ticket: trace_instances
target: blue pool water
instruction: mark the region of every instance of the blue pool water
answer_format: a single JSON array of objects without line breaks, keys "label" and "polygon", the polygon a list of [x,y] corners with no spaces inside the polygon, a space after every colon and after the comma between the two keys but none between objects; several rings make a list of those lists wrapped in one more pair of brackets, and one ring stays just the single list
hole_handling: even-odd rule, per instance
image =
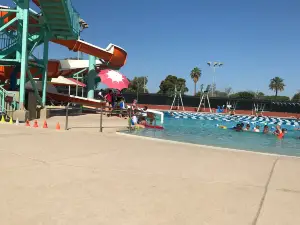
[{"label": "blue pool water", "polygon": [[[282,141],[278,139],[272,134],[268,134],[249,132],[237,132],[230,129],[221,129],[216,126],[219,125],[224,125],[228,127],[232,127],[241,120],[239,118],[219,117],[221,118],[209,117],[209,119],[205,119],[206,117],[194,119],[187,117],[184,118],[176,116],[171,116],[167,112],[165,115],[164,130],[146,129],[142,129],[131,131],[132,134],[136,135],[183,142],[206,145],[230,148],[259,152],[295,156],[300,156],[300,141],[295,138],[300,136],[300,131],[292,130],[296,127],[290,125],[291,121],[285,120],[288,125],[282,124],[282,127],[288,128],[288,132]],[[259,124],[262,128],[265,122],[252,122],[252,117],[249,123],[253,126]],[[268,120],[269,127],[274,127],[277,122],[273,123],[274,119],[267,118]]]}]

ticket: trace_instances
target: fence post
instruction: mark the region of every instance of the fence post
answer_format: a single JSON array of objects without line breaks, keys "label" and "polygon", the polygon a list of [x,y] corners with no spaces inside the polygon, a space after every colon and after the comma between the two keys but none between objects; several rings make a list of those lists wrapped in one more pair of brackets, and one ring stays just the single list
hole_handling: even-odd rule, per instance
[{"label": "fence post", "polygon": [[129,130],[131,133],[132,128],[131,117],[132,105],[129,110]]},{"label": "fence post", "polygon": [[99,132],[103,132],[103,124],[102,126],[103,122],[103,106],[101,105],[100,119],[100,127]]},{"label": "fence post", "polygon": [[65,130],[68,130],[68,118],[69,104],[71,103],[67,103],[66,108],[66,117],[65,126]]}]

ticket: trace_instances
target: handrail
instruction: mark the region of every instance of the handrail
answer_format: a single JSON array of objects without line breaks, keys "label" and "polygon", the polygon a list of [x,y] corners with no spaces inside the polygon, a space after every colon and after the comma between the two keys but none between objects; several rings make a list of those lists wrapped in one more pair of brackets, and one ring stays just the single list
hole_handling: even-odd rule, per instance
[{"label": "handrail", "polygon": [[15,98],[15,94],[12,95],[12,93],[9,92],[1,86],[0,87],[0,110],[1,112],[6,114],[7,112],[7,106],[6,99],[8,96],[11,97],[13,97],[12,105],[13,107],[13,111],[16,110],[17,105],[16,102]]},{"label": "handrail", "polygon": [[[75,9],[72,4],[71,0],[61,0],[62,4],[64,4],[65,10],[66,8],[66,13],[68,13],[68,22],[70,22],[70,26],[74,35],[75,36],[79,36],[80,31],[80,27],[79,20],[80,19],[79,14]],[[42,6],[38,0],[33,0],[33,1],[38,7],[42,8]]]},{"label": "handrail", "polygon": [[71,0],[63,0],[65,3],[67,7],[69,13],[70,23],[72,24],[70,24],[75,35],[79,36],[80,29],[79,20],[79,14],[75,9],[72,4]]},{"label": "handrail", "polygon": [[4,51],[15,45],[17,42],[17,37],[13,38],[12,38],[5,33],[7,32],[0,32],[0,50],[3,51]]}]

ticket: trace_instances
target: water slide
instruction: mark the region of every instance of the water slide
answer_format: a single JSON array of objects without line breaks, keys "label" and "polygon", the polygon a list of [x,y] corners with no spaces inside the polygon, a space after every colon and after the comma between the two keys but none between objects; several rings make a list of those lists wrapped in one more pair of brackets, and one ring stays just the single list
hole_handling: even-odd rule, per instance
[{"label": "water slide", "polygon": [[[96,57],[104,61],[104,64],[114,68],[120,68],[126,63],[127,53],[125,50],[118,46],[110,44],[104,49],[97,46],[91,44],[82,40],[63,40],[53,39],[52,42],[58,44],[62,45],[75,52],[79,51]],[[60,76],[67,76],[75,73],[78,68],[72,69],[68,71],[67,69],[63,70],[60,69],[60,60],[51,60],[48,64],[48,77],[54,78]],[[8,79],[13,69],[12,67],[0,66],[0,79]],[[8,17],[7,14],[7,12],[0,12],[0,17],[2,17],[7,16],[5,19],[4,20],[4,24],[8,23],[15,18],[16,14],[12,12]],[[37,24],[39,15],[36,12],[32,11],[31,12],[36,17],[30,17],[29,24]],[[16,29],[16,24],[14,23],[7,27],[7,29]],[[36,32],[37,27],[33,27],[35,28],[29,28],[29,33]],[[33,74],[37,73],[37,68],[33,68],[31,72]],[[41,77],[41,74],[39,74],[35,77]],[[98,66],[102,63],[98,61]],[[88,63],[86,63],[86,68],[88,67]],[[82,62],[78,62],[78,64],[82,64]],[[2,9],[5,6],[1,6]]]},{"label": "water slide", "polygon": [[68,48],[73,51],[77,52],[78,51],[94,56],[103,60],[108,63],[109,63],[109,66],[118,68],[122,67],[126,63],[126,59],[127,55],[126,51],[120,47],[112,44],[109,44],[107,48],[106,49],[102,49],[102,48],[96,46],[81,40],[50,40],[53,42],[59,44]]},{"label": "water slide", "polygon": [[[126,63],[127,53],[126,51],[118,46],[111,44],[109,44],[107,48],[104,49],[91,44],[86,42],[82,40],[63,40],[53,39],[52,42],[66,47],[70,50],[77,52],[78,51],[94,56],[100,59],[96,61],[96,68],[106,67],[108,66],[112,68],[120,68]],[[89,64],[88,60],[49,60],[48,65],[48,77],[53,78],[61,76],[69,76],[85,68],[89,68]],[[70,102],[92,106],[96,107],[100,107],[104,103],[97,100],[93,100],[79,97],[52,92],[47,91],[47,98],[51,98],[57,101]],[[5,24],[10,23],[6,29],[12,30],[16,30],[17,25],[14,21],[17,13],[9,13],[0,11],[0,17],[5,17],[4,22]],[[0,79],[4,80],[9,78],[15,67],[5,66],[0,66]],[[40,19],[40,15],[30,9],[30,13],[29,24],[38,24]],[[30,71],[37,78],[41,78],[42,74],[39,74],[38,68],[31,68]],[[35,26],[29,26],[28,31],[30,33],[35,33],[39,31],[39,27]],[[38,1],[34,0],[34,4],[35,2],[39,7]],[[9,7],[0,6],[0,8],[7,8]],[[17,75],[18,79],[20,76],[20,72]]]},{"label": "water slide", "polygon": [[[48,63],[48,78],[56,78],[60,76],[70,76],[75,73],[85,68],[89,68],[89,61],[87,60],[49,60]],[[0,66],[0,80],[4,80],[9,79],[10,75],[13,71],[15,67],[5,66]],[[30,71],[32,75],[37,74],[33,77],[37,78],[41,78],[43,74],[39,73],[38,68],[32,67]],[[100,60],[96,60],[96,68],[105,68],[106,66]],[[17,78],[20,78],[20,74],[18,71],[17,76]]]},{"label": "water slide", "polygon": [[[89,99],[77,96],[64,94],[59,93],[53,84],[49,83],[47,83],[47,95],[46,97],[48,101],[63,102],[67,102],[72,103],[99,108],[105,106],[105,102],[103,101],[98,100],[94,99]],[[37,89],[40,94],[42,93],[42,83],[41,81],[37,81],[35,84]],[[30,82],[27,82],[25,85],[25,89],[34,91]]]}]

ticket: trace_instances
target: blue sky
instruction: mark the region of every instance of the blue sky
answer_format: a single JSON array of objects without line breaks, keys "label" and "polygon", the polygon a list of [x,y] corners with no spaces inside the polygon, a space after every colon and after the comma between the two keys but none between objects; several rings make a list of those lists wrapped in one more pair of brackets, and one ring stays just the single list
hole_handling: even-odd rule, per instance
[{"label": "blue sky", "polygon": [[[168,0],[131,0],[125,1],[121,0],[101,1],[92,0],[83,2],[82,0],[73,0],[73,4],[84,20],[91,26],[83,32],[82,36],[84,40],[105,48],[110,42],[123,47],[128,53],[127,63],[121,71],[129,78],[136,76],[149,76],[148,87],[150,91],[158,91],[159,84],[169,73],[186,79],[191,94],[193,90],[193,84],[189,74],[193,67],[197,66],[201,68],[203,72],[198,88],[201,83],[207,84],[212,82],[212,70],[206,65],[206,61],[221,60],[225,66],[216,71],[216,77],[217,89],[223,89],[230,86],[235,91],[245,90],[262,91],[268,94],[273,94],[268,89],[269,80],[276,76],[282,77],[286,84],[286,90],[280,94],[291,96],[300,88],[299,62],[300,58],[300,0],[283,1],[257,0],[248,1],[230,0],[201,1],[197,0],[174,1]],[[50,58],[62,58],[70,56],[76,56],[76,54],[61,46],[52,44],[50,50]]]}]

